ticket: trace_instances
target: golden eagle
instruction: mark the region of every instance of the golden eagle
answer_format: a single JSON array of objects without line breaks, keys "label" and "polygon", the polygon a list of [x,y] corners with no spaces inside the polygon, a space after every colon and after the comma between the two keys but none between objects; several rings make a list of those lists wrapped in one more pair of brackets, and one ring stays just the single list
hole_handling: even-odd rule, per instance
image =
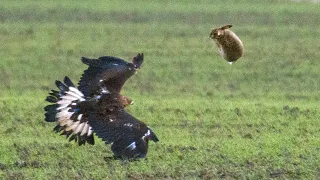
[{"label": "golden eagle", "polygon": [[107,144],[112,144],[111,148],[115,157],[126,158],[144,158],[147,153],[149,140],[157,142],[158,138],[147,125],[126,112],[124,108],[132,102],[131,99],[119,94],[125,82],[141,67],[143,60],[143,54],[141,53],[134,57],[131,62],[127,62],[119,58],[108,56],[104,56],[97,59],[91,59],[82,57],[82,62],[89,66],[80,79],[78,88],[76,87],[68,77],[65,77],[63,82],[56,80],[56,85],[60,90],[52,90],[45,100],[51,103],[44,108],[46,112],[45,119],[48,122],[56,122],[57,126],[53,129],[57,132],[62,132],[61,134],[66,136],[70,141],[74,140],[80,145],[87,143],[94,145],[94,139],[93,132]]}]

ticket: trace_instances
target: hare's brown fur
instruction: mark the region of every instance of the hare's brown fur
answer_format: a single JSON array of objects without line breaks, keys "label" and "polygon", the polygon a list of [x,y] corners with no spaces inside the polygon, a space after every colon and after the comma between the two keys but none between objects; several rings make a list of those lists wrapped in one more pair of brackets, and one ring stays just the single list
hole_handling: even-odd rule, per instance
[{"label": "hare's brown fur", "polygon": [[239,37],[233,32],[229,29],[233,26],[231,25],[226,25],[221,27],[212,29],[210,36],[216,43],[219,49],[219,51],[221,55],[225,59],[230,62],[234,62],[242,56],[244,51],[243,44]]}]

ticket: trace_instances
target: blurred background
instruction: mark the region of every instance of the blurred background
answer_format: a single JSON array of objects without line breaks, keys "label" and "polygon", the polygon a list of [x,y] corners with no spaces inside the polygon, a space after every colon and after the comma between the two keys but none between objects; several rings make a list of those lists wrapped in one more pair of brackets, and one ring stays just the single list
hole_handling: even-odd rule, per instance
[{"label": "blurred background", "polygon": [[[66,74],[77,82],[85,67],[80,60],[82,56],[97,58],[104,55],[112,55],[128,60],[138,53],[145,52],[145,62],[141,71],[125,89],[139,93],[157,95],[175,96],[182,92],[182,96],[187,95],[229,95],[245,97],[250,96],[288,96],[306,96],[317,99],[319,87],[319,52],[320,46],[318,42],[319,33],[319,4],[306,1],[281,1],[273,0],[263,2],[254,0],[226,1],[186,1],[161,1],[157,2],[141,1],[95,1],[91,2],[83,1],[2,1],[0,8],[0,37],[2,42],[0,46],[1,60],[0,68],[1,86],[1,92],[10,92],[43,91],[52,88],[54,79],[62,79]],[[245,47],[245,56],[234,65],[230,66],[219,56],[217,48],[209,36],[211,28],[225,24],[233,24],[232,30],[242,39]]]}]

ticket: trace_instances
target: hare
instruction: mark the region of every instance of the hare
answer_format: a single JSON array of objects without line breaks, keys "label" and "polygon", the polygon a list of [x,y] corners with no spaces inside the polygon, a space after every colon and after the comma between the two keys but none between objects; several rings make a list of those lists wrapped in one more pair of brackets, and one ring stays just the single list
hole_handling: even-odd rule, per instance
[{"label": "hare", "polygon": [[214,40],[216,43],[219,49],[220,55],[225,59],[231,64],[241,57],[243,54],[244,49],[243,44],[239,37],[233,32],[229,29],[233,26],[231,25],[227,25],[217,28],[213,28],[210,34],[210,38]]}]

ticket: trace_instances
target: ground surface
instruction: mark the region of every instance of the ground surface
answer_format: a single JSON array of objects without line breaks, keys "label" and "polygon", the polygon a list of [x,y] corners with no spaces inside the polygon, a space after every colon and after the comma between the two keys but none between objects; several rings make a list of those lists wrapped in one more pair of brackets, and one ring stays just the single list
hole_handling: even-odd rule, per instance
[{"label": "ground surface", "polygon": [[[225,1],[188,1],[178,2],[164,1],[153,3],[149,1],[43,1],[39,2],[27,1],[22,2],[6,0],[0,4],[0,138],[0,179],[266,179],[320,179],[320,114],[319,110],[320,94],[320,42],[320,5],[315,3],[275,0],[266,2],[255,0]],[[112,55],[128,60],[139,52],[145,53],[145,61],[140,72],[129,80],[124,88],[123,93],[133,99],[136,103],[127,110],[149,125],[160,139],[159,143],[150,143],[148,159],[131,162],[110,159],[111,149],[97,138],[95,146],[78,146],[74,143],[69,143],[61,136],[51,131],[54,125],[44,121],[45,98],[48,91],[54,87],[54,81],[67,75],[77,82],[86,66],[81,63],[80,57],[84,56],[93,58],[105,55]],[[245,56],[231,66],[219,56],[216,46],[209,38],[210,28],[225,24],[233,24],[233,29],[243,41],[245,48]]]}]

